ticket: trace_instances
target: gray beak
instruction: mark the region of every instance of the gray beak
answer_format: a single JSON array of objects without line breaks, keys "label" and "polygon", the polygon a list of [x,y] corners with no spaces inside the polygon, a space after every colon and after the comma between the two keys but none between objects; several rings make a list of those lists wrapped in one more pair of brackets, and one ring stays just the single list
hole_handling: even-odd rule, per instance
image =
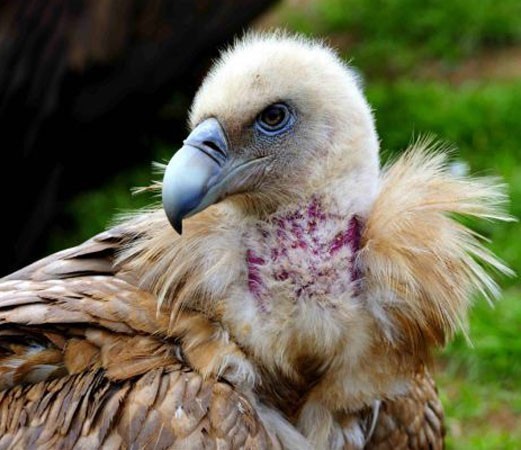
[{"label": "gray beak", "polygon": [[167,216],[174,229],[180,234],[182,233],[182,219],[193,215],[219,200],[219,189],[212,189],[223,179],[223,170],[229,156],[227,139],[219,122],[214,118],[209,118],[197,126],[184,142],[184,146],[176,152],[170,161],[166,169],[163,180],[162,195],[163,206]]}]

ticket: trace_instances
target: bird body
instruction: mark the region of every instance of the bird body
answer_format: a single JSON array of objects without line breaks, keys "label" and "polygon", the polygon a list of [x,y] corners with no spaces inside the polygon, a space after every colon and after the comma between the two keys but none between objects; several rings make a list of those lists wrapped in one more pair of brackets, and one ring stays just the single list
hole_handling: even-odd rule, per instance
[{"label": "bird body", "polygon": [[378,144],[373,117],[354,73],[321,44],[278,33],[245,38],[222,56],[197,93],[190,115],[192,132],[167,167],[162,186],[164,208],[141,212],[79,246],[51,256],[5,278],[0,287],[0,448],[21,448],[30,444],[40,448],[144,448],[443,449],[443,413],[428,367],[432,348],[442,346],[465,322],[465,315],[474,291],[497,296],[497,287],[477,259],[506,274],[509,270],[481,245],[476,235],[450,216],[454,214],[502,220],[504,195],[496,180],[458,177],[448,171],[445,155],[427,140],[419,141],[391,166],[379,169]]}]

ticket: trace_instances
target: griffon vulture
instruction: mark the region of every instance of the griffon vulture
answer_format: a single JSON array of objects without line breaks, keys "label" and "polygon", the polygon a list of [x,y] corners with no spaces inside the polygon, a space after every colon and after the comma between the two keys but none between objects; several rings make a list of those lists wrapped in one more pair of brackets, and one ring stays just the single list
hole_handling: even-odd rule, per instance
[{"label": "griffon vulture", "polygon": [[355,73],[326,46],[307,39],[277,33],[248,36],[223,53],[199,89],[190,112],[190,134],[167,166],[162,184],[163,208],[142,212],[82,244],[38,261],[0,281],[0,448],[94,449],[98,448],[203,449],[442,449],[444,432],[442,408],[428,369],[431,350],[444,344],[465,325],[465,314],[474,293],[497,296],[497,286],[483,267],[488,266],[506,274],[509,270],[481,245],[478,235],[454,219],[453,215],[503,220],[504,189],[493,179],[461,177],[450,173],[443,151],[425,140],[418,142],[391,166],[380,169],[375,121]]}]

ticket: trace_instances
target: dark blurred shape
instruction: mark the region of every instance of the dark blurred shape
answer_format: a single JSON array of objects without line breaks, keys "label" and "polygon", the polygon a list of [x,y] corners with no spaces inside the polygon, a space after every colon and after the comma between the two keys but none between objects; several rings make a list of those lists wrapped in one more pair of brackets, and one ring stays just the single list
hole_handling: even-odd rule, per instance
[{"label": "dark blurred shape", "polygon": [[45,234],[67,199],[81,190],[98,186],[115,172],[150,159],[152,143],[157,139],[172,143],[185,124],[161,118],[157,111],[178,91],[190,97],[203,74],[209,59],[222,44],[244,28],[247,23],[275,1],[270,0],[5,0],[0,3],[0,108],[2,225],[0,275],[10,272],[42,255]]}]

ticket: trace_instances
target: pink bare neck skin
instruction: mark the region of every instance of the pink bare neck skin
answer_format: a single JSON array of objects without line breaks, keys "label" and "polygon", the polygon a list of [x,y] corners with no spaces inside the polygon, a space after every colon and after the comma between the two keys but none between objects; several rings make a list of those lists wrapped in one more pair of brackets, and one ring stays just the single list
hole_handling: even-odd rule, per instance
[{"label": "pink bare neck skin", "polygon": [[274,217],[268,222],[260,224],[252,235],[247,239],[248,247],[246,258],[248,270],[248,288],[256,299],[261,310],[269,311],[271,301],[277,297],[278,288],[289,290],[292,301],[313,300],[320,301],[326,296],[340,294],[348,290],[354,293],[355,285],[359,278],[354,262],[360,243],[360,221],[356,216],[344,217],[326,210],[318,198],[312,198],[308,205]]}]

